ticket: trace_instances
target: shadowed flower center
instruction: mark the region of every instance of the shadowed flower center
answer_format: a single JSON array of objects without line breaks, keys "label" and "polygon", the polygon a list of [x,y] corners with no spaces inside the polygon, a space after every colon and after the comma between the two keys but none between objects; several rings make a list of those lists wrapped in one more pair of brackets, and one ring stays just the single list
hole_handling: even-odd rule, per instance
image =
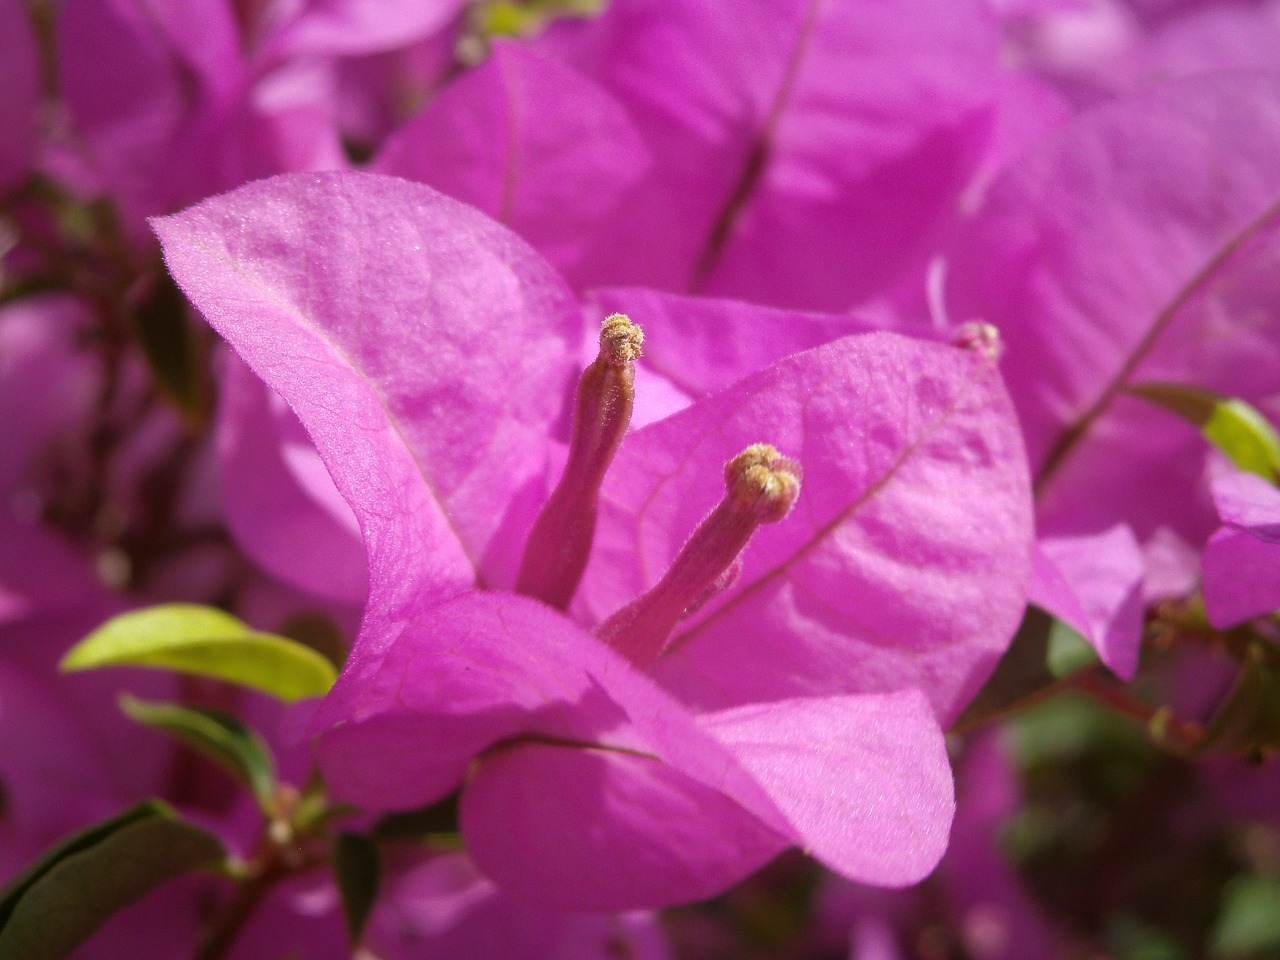
[{"label": "shadowed flower center", "polygon": [[[585,370],[577,389],[570,452],[562,478],[531,528],[517,583],[517,591],[561,609],[568,607],[586,566],[594,534],[600,485],[628,426],[634,402],[634,363],[644,339],[639,328],[619,313],[603,321],[598,358]],[[643,670],[659,660],[676,625],[734,582],[741,569],[741,555],[760,524],[778,522],[788,514],[800,492],[801,466],[767,444],[752,444],[725,465],[725,497],[696,528],[660,581],[653,588],[616,612],[597,627],[596,635]]]}]

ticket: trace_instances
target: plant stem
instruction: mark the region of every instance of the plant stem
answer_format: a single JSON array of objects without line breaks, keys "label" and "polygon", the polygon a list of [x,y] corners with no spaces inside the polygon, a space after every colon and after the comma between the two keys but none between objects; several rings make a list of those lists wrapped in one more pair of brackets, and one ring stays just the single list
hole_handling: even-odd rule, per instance
[{"label": "plant stem", "polygon": [[245,926],[253,916],[272,887],[289,872],[276,860],[270,863],[241,885],[223,913],[205,932],[192,956],[192,960],[222,960],[226,955]]},{"label": "plant stem", "polygon": [[1114,681],[1095,670],[1083,670],[1070,681],[1069,688],[1088,695],[1111,709],[1140,723],[1155,737],[1158,729],[1158,740],[1178,753],[1191,753],[1199,746],[1203,736],[1203,730],[1197,723],[1176,719],[1167,707],[1155,708],[1137,699],[1121,684]]}]

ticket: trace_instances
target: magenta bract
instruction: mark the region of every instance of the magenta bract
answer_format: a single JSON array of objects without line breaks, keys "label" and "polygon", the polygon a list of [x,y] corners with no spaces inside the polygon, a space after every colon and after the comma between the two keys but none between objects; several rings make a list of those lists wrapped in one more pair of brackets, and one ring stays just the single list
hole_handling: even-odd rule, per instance
[{"label": "magenta bract", "polygon": [[[314,719],[321,763],[335,792],[375,810],[411,807],[443,798],[462,783],[461,824],[476,865],[525,900],[586,910],[654,906],[707,896],[739,879],[788,844],[799,844],[842,873],[876,883],[909,884],[930,870],[945,846],[952,787],[936,715],[952,717],[992,667],[1020,616],[1029,566],[1030,496],[1019,434],[995,367],[984,353],[885,334],[848,338],[791,356],[625,438],[605,481],[595,547],[571,617],[509,592],[529,525],[548,491],[581,332],[578,306],[557,274],[506,229],[423,186],[385,177],[348,173],[282,177],[257,183],[155,223],[172,273],[214,326],[298,414],[361,526],[369,556],[370,598],[351,662]],[[639,671],[588,631],[646,588],[723,492],[723,464],[747,445],[771,441],[804,461],[805,480],[791,518],[761,529],[745,554],[741,579],[689,620],[651,676]],[[737,336],[752,337],[752,307],[741,306]]]}]

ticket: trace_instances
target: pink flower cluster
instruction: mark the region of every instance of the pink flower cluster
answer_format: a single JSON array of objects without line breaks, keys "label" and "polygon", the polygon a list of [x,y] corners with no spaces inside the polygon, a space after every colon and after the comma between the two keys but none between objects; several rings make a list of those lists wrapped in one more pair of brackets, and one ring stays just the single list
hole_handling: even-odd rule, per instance
[{"label": "pink flower cluster", "polygon": [[[939,901],[969,957],[1051,956],[1084,936],[1049,918],[991,841],[1023,797],[999,737],[971,732],[1068,684],[1146,722],[1160,746],[1198,755],[1225,738],[1257,760],[1280,749],[1280,730],[1267,727],[1280,592],[1280,70],[1280,3],[1270,0],[620,0],[584,5],[565,0],[0,0],[0,873],[7,881],[61,836],[156,796],[226,844],[232,877],[183,876],[108,920],[75,957],[714,957],[695,937],[666,936],[655,911],[720,895],[795,847],[822,868],[807,947],[889,959]],[[342,666],[329,693],[289,709],[206,675],[57,672],[65,651],[115,613],[169,603],[216,605],[257,628],[306,640]],[[116,710],[123,687],[257,728],[280,769],[267,802],[235,789],[201,757]],[[1038,621],[1088,642],[1079,673],[1014,682]],[[337,853],[351,837],[378,850],[378,878],[359,923]],[[1225,692],[1186,665],[1201,654],[1229,661],[1233,704],[1262,689],[1246,722],[1211,719]],[[1229,812],[1233,766],[1207,778]],[[0,957],[16,907],[0,894]],[[1134,678],[1165,685],[1145,707]]]}]

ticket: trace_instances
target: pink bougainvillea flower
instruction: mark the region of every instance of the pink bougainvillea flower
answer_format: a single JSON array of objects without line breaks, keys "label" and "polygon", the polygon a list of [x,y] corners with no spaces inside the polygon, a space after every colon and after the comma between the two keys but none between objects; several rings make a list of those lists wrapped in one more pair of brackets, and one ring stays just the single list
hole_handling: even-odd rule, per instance
[{"label": "pink bougainvillea flower", "polygon": [[[5,731],[0,747],[0,882],[17,872],[44,847],[68,833],[155,793],[165,770],[167,747],[161,738],[142,732],[115,707],[120,679],[93,674],[64,677],[57,674],[56,661],[70,645],[119,609],[72,549],[45,532],[0,514],[0,725]],[[162,695],[172,687],[172,679],[154,674],[131,678],[147,696]]]},{"label": "pink bougainvillea flower", "polygon": [[1280,490],[1260,477],[1249,473],[1225,471],[1213,480],[1213,493],[1222,526],[1209,538],[1202,557],[1203,590],[1207,614],[1214,625],[1223,628],[1280,609]]},{"label": "pink bougainvillea flower", "polygon": [[616,223],[619,201],[649,167],[649,150],[621,106],[597,85],[569,67],[538,55],[519,43],[498,42],[486,62],[463,75],[389,140],[371,166],[376,171],[421,181],[476,207],[521,235],[572,281],[586,279],[575,274],[587,246]]},{"label": "pink bougainvillea flower", "polygon": [[[991,669],[1020,615],[1029,560],[1029,497],[1017,426],[988,354],[884,334],[847,338],[790,356],[626,438],[609,402],[598,415],[618,453],[589,474],[570,471],[549,502],[546,494],[574,374],[582,317],[563,280],[522,241],[478,213],[415,183],[354,173],[284,177],[253,184],[156,223],[172,273],[214,326],[297,413],[362,527],[371,583],[364,621],[346,671],[313,720],[322,767],[336,792],[374,809],[411,807],[443,798],[463,782],[460,822],[475,864],[507,890],[547,905],[605,910],[679,902],[720,891],[789,844],[799,844],[841,873],[878,883],[905,884],[927,874],[943,850],[951,808],[950,780],[936,714],[950,719]],[[587,569],[568,616],[575,584],[545,574],[539,547],[560,524],[579,529],[593,516],[570,551]],[[575,437],[593,436],[595,420],[581,387]],[[753,446],[766,439],[803,460],[804,483],[791,461]],[[757,475],[773,479],[745,500],[737,484]],[[608,351],[587,370],[608,371],[617,359]],[[735,561],[761,519],[770,522]]]},{"label": "pink bougainvillea flower", "polygon": [[243,73],[233,9],[221,0],[198,0],[189,4],[150,4],[133,0],[72,0],[59,6],[55,31],[60,91],[85,154],[84,163],[97,185],[111,194],[129,217],[170,209],[215,188],[220,181],[222,160],[230,145],[217,149],[213,139],[222,116],[232,109]]},{"label": "pink bougainvillea flower", "polygon": [[251,0],[240,7],[254,12],[246,17],[247,46],[255,48],[256,56],[268,60],[303,56],[314,57],[352,56],[405,47],[442,28],[463,9],[464,0],[284,0],[280,2],[262,3]]},{"label": "pink bougainvillea flower", "polygon": [[[219,384],[218,444],[223,512],[239,545],[272,576],[327,601],[362,603],[367,593],[364,548],[357,521],[332,482],[310,440],[290,409],[238,359],[228,356]],[[592,291],[587,304],[591,356],[596,352],[600,317],[625,310],[642,319],[650,335],[636,369],[637,391],[631,426],[638,427],[685,408],[693,400],[729,386],[745,374],[784,357],[875,326],[852,317],[752,307],[749,326],[742,323],[747,310],[741,302],[677,295],[639,287]],[[313,546],[300,554],[295,545],[301,538]],[[257,479],[251,484],[236,481],[248,475]]]},{"label": "pink bougainvillea flower", "polygon": [[829,878],[818,896],[817,910],[821,925],[852,948],[849,960],[904,960],[917,955],[902,946],[918,941],[923,930],[938,924],[940,911],[960,940],[967,955],[984,960],[1016,960],[1023,957],[1061,957],[1066,948],[1047,917],[1021,881],[1000,841],[1003,828],[1016,816],[1023,801],[1021,786],[1002,730],[988,729],[967,744],[956,770],[957,814],[948,851],[928,884],[902,891],[884,891]]},{"label": "pink bougainvillea flower", "polygon": [[620,956],[637,960],[669,960],[671,954],[655,914],[638,912],[613,915],[575,914],[537,909],[515,901],[478,872],[464,853],[445,853],[403,867],[391,866],[384,882],[384,896],[370,920],[367,937],[386,960],[486,960],[497,957],[519,956],[528,960],[614,960]]},{"label": "pink bougainvillea flower", "polygon": [[[319,597],[353,605],[362,604],[367,594],[367,577],[363,545],[355,516],[335,488],[308,436],[292,411],[235,356],[226,356],[221,378],[216,432],[222,511],[232,535],[253,560],[276,578]],[[306,551],[296,550],[299,542],[308,542]],[[247,475],[256,478],[253,483],[240,482]]]},{"label": "pink bougainvillea flower", "polygon": [[536,45],[555,54],[602,85],[624,106],[655,157],[651,172],[631,196],[626,219],[597,234],[584,267],[598,284],[639,284],[809,309],[844,310],[889,285],[920,253],[939,221],[952,217],[955,203],[988,145],[999,70],[997,27],[981,0],[833,3],[810,0],[751,0],[747,4],[698,0],[616,0],[596,19],[556,24]]},{"label": "pink bougainvillea flower", "polygon": [[[953,248],[948,275],[948,310],[952,317],[979,317],[998,326],[1008,347],[1002,364],[1023,424],[1036,485],[1038,530],[1064,584],[1039,583],[1032,592],[1050,599],[1052,610],[1092,639],[1121,673],[1134,661],[1140,630],[1139,610],[1126,586],[1137,575],[1137,555],[1116,524],[1126,524],[1143,547],[1171,531],[1191,545],[1200,545],[1213,527],[1202,478],[1206,445],[1194,428],[1128,391],[1145,382],[1189,384],[1258,403],[1280,390],[1280,317],[1273,308],[1280,290],[1280,80],[1255,73],[1173,81],[1083,114],[1011,167],[992,187],[981,210]],[[1074,571],[1062,559],[1091,552],[1084,538],[1106,537],[1110,546]],[[1097,577],[1104,564],[1114,572]]]},{"label": "pink bougainvillea flower", "polygon": [[338,58],[405,46],[443,26],[461,9],[461,0],[365,0],[292,0],[282,3],[232,3],[227,0],[156,3],[149,0],[69,0],[58,8],[56,41],[59,82],[90,176],[122,206],[131,226],[137,216],[166,211],[248,180],[287,170],[324,169],[347,165],[337,131],[335,83]]},{"label": "pink bougainvillea flower", "polygon": [[1074,626],[1096,649],[1102,662],[1120,677],[1131,680],[1136,673],[1139,653],[1136,632],[1143,616],[1145,557],[1130,528],[1124,524],[1117,525],[1099,534],[1071,537],[1043,538],[1037,546],[1029,595],[1029,600]]},{"label": "pink bougainvillea flower", "polygon": [[1005,56],[1022,70],[1049,82],[1082,107],[1134,91],[1151,81],[1233,69],[1273,70],[1280,55],[1280,3],[1270,0],[1148,3],[1137,0],[1070,0],[1042,3],[1002,3],[1000,13],[1005,25]]},{"label": "pink bougainvillea flower", "polygon": [[5,423],[4,457],[0,459],[0,512],[18,508],[29,515],[40,513],[40,480],[48,465],[44,462],[57,446],[79,446],[92,411],[100,375],[94,357],[78,345],[88,321],[85,308],[69,297],[49,295],[25,298],[0,309],[0,422]]},{"label": "pink bougainvillea flower", "polygon": [[8,189],[29,172],[37,153],[37,122],[40,103],[40,62],[36,38],[23,0],[0,0],[0,89],[5,93],[0,98],[0,193]]}]

